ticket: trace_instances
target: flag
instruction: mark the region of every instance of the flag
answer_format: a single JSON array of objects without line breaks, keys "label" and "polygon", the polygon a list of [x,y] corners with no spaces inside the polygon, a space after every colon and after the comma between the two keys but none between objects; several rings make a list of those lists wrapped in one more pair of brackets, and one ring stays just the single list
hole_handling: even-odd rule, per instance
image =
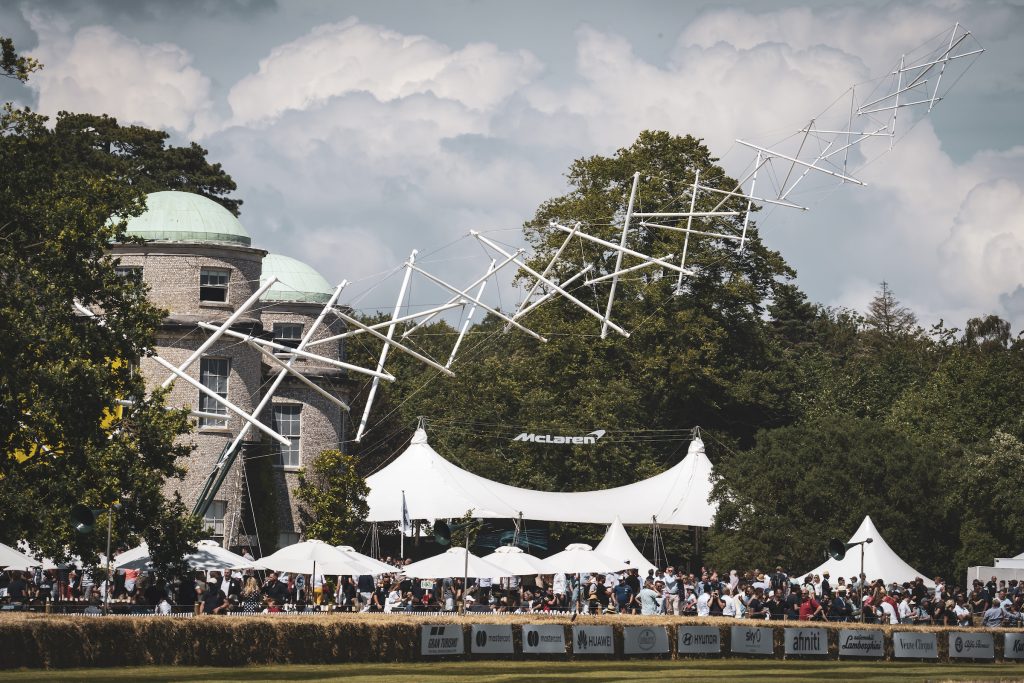
[{"label": "flag", "polygon": [[402,511],[401,524],[403,536],[409,536],[412,532],[412,526],[406,501],[404,490],[402,492]]}]

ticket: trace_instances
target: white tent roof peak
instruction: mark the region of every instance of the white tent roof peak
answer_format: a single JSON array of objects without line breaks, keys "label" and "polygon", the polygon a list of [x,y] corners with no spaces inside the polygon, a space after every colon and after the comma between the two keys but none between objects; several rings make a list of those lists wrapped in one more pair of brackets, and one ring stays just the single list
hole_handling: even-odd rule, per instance
[{"label": "white tent roof peak", "polygon": [[658,568],[643,556],[629,537],[618,516],[616,516],[600,543],[595,547],[596,551],[614,559],[627,561],[631,567],[645,572],[651,569]]},{"label": "white tent roof peak", "polygon": [[698,455],[707,457],[703,441],[700,437],[694,437],[690,443],[688,449],[687,456],[696,456]]},{"label": "white tent roof peak", "polygon": [[468,512],[474,517],[607,524],[618,514],[623,524],[647,525],[656,519],[659,525],[667,527],[693,526],[710,527],[716,508],[710,501],[712,467],[698,438],[691,442],[688,454],[675,465],[655,476],[623,486],[594,491],[572,492],[550,492],[525,489],[490,480],[463,469],[441,456],[429,445],[425,429],[418,428],[405,452],[365,480],[370,490],[366,500],[369,507],[368,522],[397,521],[403,519],[403,500],[412,519],[441,519],[460,518]]},{"label": "white tent roof peak", "polygon": [[[902,560],[892,549],[881,535],[869,516],[865,516],[860,526],[850,538],[849,543],[858,543],[871,538],[873,542],[864,544],[864,571],[868,580],[881,579],[888,583],[892,582],[901,583],[913,581],[920,576],[927,587],[934,587],[934,582]],[[839,576],[850,577],[860,575],[861,553],[859,547],[850,548],[843,560],[839,561],[829,558],[825,563],[810,571],[799,575],[818,574],[828,571],[833,579]]]}]

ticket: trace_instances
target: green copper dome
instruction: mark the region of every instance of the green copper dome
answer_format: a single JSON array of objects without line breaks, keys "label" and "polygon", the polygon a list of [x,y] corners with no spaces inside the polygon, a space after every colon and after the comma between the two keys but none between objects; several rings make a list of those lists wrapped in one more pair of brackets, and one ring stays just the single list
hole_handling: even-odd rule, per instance
[{"label": "green copper dome", "polygon": [[335,289],[311,266],[289,257],[276,254],[267,254],[263,259],[262,264],[261,285],[274,275],[279,279],[261,297],[261,301],[279,301],[325,303],[329,301]]},{"label": "green copper dome", "polygon": [[128,219],[126,233],[154,241],[195,242],[228,243],[251,246],[251,238],[237,218],[228,210],[212,200],[197,194],[178,191],[163,191],[147,194],[147,209],[142,215]]}]

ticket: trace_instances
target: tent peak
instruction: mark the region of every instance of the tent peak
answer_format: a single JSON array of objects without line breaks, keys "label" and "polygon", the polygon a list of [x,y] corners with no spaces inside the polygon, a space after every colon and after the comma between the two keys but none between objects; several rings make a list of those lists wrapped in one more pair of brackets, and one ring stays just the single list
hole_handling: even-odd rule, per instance
[{"label": "tent peak", "polygon": [[687,455],[706,455],[703,441],[699,436],[695,436],[689,445]]},{"label": "tent peak", "polygon": [[418,427],[415,432],[411,440],[411,444],[427,444],[428,440],[426,432],[424,428]]}]

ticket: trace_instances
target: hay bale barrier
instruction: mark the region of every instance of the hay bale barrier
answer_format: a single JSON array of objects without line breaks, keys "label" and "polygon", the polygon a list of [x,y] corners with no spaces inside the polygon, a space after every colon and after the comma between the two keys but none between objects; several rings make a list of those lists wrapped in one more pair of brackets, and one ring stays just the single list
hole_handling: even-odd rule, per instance
[{"label": "hay bale barrier", "polygon": [[[310,664],[435,661],[458,659],[552,659],[584,661],[630,658],[688,659],[710,657],[786,658],[786,638],[803,637],[790,646],[823,649],[828,653],[798,658],[837,659],[840,651],[840,631],[865,629],[884,633],[884,654],[874,660],[894,660],[893,631],[934,635],[936,648],[927,661],[963,661],[972,644],[962,637],[960,653],[949,652],[959,633],[992,634],[992,656],[977,660],[1019,662],[1024,677],[1024,652],[1004,652],[1005,633],[1024,636],[1019,629],[971,629],[806,622],[768,622],[714,618],[580,616],[573,622],[568,615],[474,615],[432,614],[414,615],[362,614],[273,615],[179,618],[147,617],[93,617],[32,614],[0,616],[0,670],[140,666],[234,666],[272,664]],[[524,654],[523,625],[560,625],[566,649],[560,654]],[[473,625],[512,625],[512,654],[473,654]],[[668,653],[625,654],[625,627],[665,628],[668,635]],[[462,629],[460,654],[424,655],[421,629],[432,626]],[[763,654],[744,654],[743,646],[732,643],[733,627],[770,629]],[[711,643],[710,653],[682,654],[677,647],[680,633],[700,634],[702,643]],[[581,652],[574,638],[587,629],[598,635],[593,654]],[[641,630],[631,632],[632,639],[643,633],[645,643],[664,643]],[[612,654],[605,653],[607,631],[599,627],[612,627]],[[820,632],[797,633],[786,629],[824,629],[825,644],[818,639]],[[435,644],[450,645],[448,639]],[[716,651],[713,635],[718,634]]]}]

